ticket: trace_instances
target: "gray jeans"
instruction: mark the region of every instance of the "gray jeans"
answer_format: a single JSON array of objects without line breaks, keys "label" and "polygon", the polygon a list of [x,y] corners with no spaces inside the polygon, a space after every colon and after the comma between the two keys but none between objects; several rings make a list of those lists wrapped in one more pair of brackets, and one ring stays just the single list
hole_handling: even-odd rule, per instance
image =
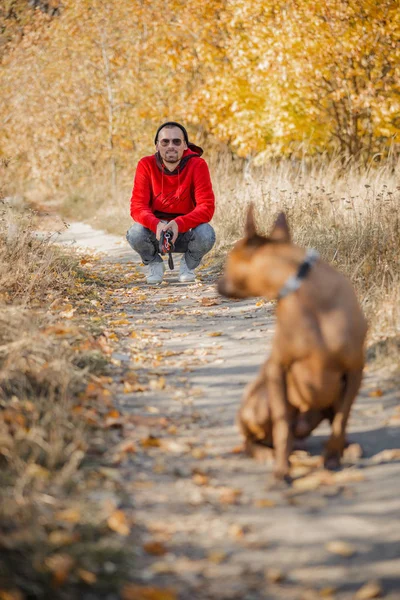
[{"label": "gray jeans", "polygon": [[[204,255],[211,250],[215,242],[215,232],[209,223],[204,223],[184,233],[178,235],[175,245],[174,252],[180,253],[184,253],[186,263],[189,269],[194,269],[199,265]],[[154,262],[161,262],[162,260],[159,250],[159,243],[154,233],[150,230],[135,222],[127,232],[126,237],[130,245],[140,256],[145,265]]]}]

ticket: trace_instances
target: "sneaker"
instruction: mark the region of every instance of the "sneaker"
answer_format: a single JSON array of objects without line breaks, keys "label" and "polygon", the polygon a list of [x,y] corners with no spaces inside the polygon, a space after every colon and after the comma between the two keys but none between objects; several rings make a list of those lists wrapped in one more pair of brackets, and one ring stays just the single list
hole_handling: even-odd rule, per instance
[{"label": "sneaker", "polygon": [[195,280],[195,275],[194,270],[188,268],[184,257],[183,255],[180,264],[180,268],[179,281],[183,283],[187,283],[194,282]]},{"label": "sneaker", "polygon": [[147,278],[147,283],[151,285],[161,284],[163,279],[165,268],[164,262],[157,262],[155,261],[149,264]]}]

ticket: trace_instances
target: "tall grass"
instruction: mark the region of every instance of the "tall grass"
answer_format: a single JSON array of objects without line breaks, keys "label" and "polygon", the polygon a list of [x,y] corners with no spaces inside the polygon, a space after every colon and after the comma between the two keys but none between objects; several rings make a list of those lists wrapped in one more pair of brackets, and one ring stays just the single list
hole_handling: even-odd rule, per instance
[{"label": "tall grass", "polygon": [[[218,234],[220,249],[226,249],[236,239],[242,235],[244,218],[247,204],[251,201],[255,203],[260,231],[268,232],[278,212],[284,210],[288,217],[294,241],[300,245],[317,248],[322,257],[351,279],[370,324],[369,344],[373,345],[384,339],[400,339],[400,189],[399,182],[400,166],[394,170],[390,164],[368,170],[352,168],[343,169],[340,161],[306,163],[302,162],[294,164],[289,162],[254,167],[248,166],[238,171],[226,159],[214,165],[213,180],[218,201],[214,222]],[[398,359],[397,351],[391,355],[394,360]]]}]

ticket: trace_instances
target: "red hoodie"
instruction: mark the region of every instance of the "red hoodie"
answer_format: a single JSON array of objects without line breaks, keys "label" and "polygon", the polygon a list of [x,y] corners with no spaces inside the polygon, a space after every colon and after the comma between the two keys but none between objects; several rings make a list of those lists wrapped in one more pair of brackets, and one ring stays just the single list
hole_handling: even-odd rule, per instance
[{"label": "red hoodie", "polygon": [[168,171],[163,164],[159,154],[145,157],[140,160],[137,167],[131,199],[131,207],[130,214],[134,220],[155,233],[159,220],[176,220],[180,234],[203,223],[209,222],[214,214],[215,200],[207,164],[199,155],[188,148],[186,149],[178,166],[173,172]]}]

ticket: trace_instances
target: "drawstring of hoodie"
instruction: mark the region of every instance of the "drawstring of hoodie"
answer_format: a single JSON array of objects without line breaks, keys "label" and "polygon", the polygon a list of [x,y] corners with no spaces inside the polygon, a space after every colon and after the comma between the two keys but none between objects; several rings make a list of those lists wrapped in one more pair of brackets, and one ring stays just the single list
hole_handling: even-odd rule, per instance
[{"label": "drawstring of hoodie", "polygon": [[[178,203],[180,200],[180,167],[179,164],[177,168],[178,170],[178,174],[177,172],[178,180],[178,184],[177,195]],[[162,198],[164,198],[163,189],[164,175],[164,171],[166,168],[164,164],[162,164],[162,168],[161,170],[162,174],[162,178],[161,187],[162,187],[161,194]]]}]

